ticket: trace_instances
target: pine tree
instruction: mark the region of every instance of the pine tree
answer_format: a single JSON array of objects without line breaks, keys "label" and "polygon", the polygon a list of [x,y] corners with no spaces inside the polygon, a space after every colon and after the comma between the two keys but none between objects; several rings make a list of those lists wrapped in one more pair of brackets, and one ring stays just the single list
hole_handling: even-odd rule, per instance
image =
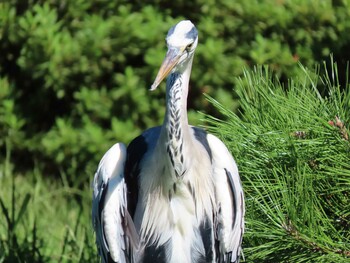
[{"label": "pine tree", "polygon": [[348,125],[350,121],[350,90],[347,81],[341,88],[336,64],[332,62],[331,70],[327,70],[324,63],[325,73],[321,74],[319,68],[311,71],[300,65],[299,79],[292,79],[282,85],[267,67],[257,67],[252,71],[246,70],[235,91],[241,99],[239,115],[232,112],[213,99],[208,99],[224,114],[222,119],[206,116],[210,130],[226,142],[238,164],[246,197],[246,233],[244,239],[244,251],[246,262],[350,262],[350,147]]}]

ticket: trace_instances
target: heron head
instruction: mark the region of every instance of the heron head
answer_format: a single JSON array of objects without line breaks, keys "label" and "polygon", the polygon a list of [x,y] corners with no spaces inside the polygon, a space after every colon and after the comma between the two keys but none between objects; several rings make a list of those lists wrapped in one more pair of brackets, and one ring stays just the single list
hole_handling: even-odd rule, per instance
[{"label": "heron head", "polygon": [[171,28],[168,32],[166,39],[168,50],[165,59],[164,59],[153,84],[151,87],[151,90],[155,90],[164,78],[168,76],[172,71],[188,62],[193,56],[196,47],[198,42],[198,32],[196,28],[191,21],[187,20],[183,20]]}]

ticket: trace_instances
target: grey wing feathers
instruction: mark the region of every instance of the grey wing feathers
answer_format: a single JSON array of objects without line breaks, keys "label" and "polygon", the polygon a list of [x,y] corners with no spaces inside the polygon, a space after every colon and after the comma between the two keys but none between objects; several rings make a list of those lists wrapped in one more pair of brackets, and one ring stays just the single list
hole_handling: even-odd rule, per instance
[{"label": "grey wing feathers", "polygon": [[96,236],[96,242],[99,249],[99,253],[103,262],[118,262],[122,263],[132,261],[132,255],[138,244],[138,237],[131,218],[128,213],[126,195],[127,191],[124,176],[124,168],[126,157],[126,149],[125,144],[117,143],[108,150],[100,161],[97,171],[94,176],[93,187],[92,221]]},{"label": "grey wing feathers", "polygon": [[233,158],[223,143],[215,136],[208,134],[208,140],[213,156],[213,172],[216,194],[217,203],[216,204],[217,209],[216,214],[216,237],[218,244],[217,248],[220,260],[218,262],[234,262],[238,263],[240,259],[242,238],[244,231],[244,215],[245,211],[243,191],[239,176],[237,167]]}]

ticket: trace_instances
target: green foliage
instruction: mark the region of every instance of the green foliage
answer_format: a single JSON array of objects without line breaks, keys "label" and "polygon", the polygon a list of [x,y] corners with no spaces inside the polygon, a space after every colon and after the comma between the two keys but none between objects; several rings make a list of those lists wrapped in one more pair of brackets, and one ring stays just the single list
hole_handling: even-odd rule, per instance
[{"label": "green foliage", "polygon": [[[0,196],[0,262],[72,262],[97,262],[97,251],[95,247],[90,215],[90,201],[91,195],[88,186],[81,190],[75,188],[69,187],[67,182],[63,179],[61,183],[56,182],[43,176],[35,171],[29,174],[16,176],[12,173],[5,177],[0,177],[0,182],[2,189]],[[3,189],[8,189],[8,191],[3,191]]]},{"label": "green foliage", "polygon": [[[24,257],[35,261],[96,262],[93,240],[90,234],[89,209],[90,200],[88,184],[103,153],[116,142],[121,141],[127,143],[144,129],[161,124],[164,113],[165,93],[164,84],[154,93],[148,91],[165,53],[164,37],[169,27],[184,18],[191,19],[199,29],[199,45],[196,52],[190,86],[189,119],[192,124],[198,124],[199,110],[218,117],[218,110],[201,95],[205,92],[219,101],[228,112],[242,110],[243,121],[231,150],[246,160],[240,164],[249,192],[247,250],[250,260],[275,257],[266,248],[275,245],[282,255],[297,248],[301,251],[315,251],[315,257],[329,255],[340,258],[348,249],[339,247],[348,223],[349,210],[346,201],[348,183],[347,160],[342,151],[348,142],[342,138],[344,132],[335,116],[339,116],[341,123],[348,124],[349,98],[340,88],[329,94],[321,90],[327,86],[344,87],[346,76],[340,72],[338,84],[334,79],[323,79],[323,85],[317,74],[299,69],[298,61],[310,69],[317,61],[328,60],[331,51],[341,67],[350,59],[349,46],[350,38],[349,1],[258,0],[140,1],[78,0],[74,1],[40,0],[0,0],[0,196],[1,203],[0,224],[0,261],[22,261]],[[282,83],[275,83],[267,72],[258,69],[256,73],[241,70],[257,64],[268,64]],[[268,200],[265,192],[258,191],[262,185],[255,189],[256,171],[262,180],[276,186]],[[316,202],[298,203],[294,193],[304,195],[303,201],[312,200],[314,196],[301,190],[305,186],[315,190],[320,199]],[[307,207],[320,207],[315,215],[326,215],[326,219],[315,226],[309,219],[314,216]],[[313,226],[324,228],[313,246],[314,234],[310,233]],[[274,88],[289,83],[288,88],[288,99],[282,90]],[[236,123],[241,123],[233,113],[226,116]],[[315,174],[324,189],[313,178],[300,175]],[[282,185],[293,186],[290,191],[280,191]],[[298,207],[289,207],[287,197],[294,201]],[[310,94],[320,90],[317,102]],[[256,107],[257,102],[261,110],[254,112],[246,109]],[[259,93],[253,87],[270,87]],[[302,219],[296,219],[296,211],[304,213]],[[292,117],[287,105],[299,114]],[[273,228],[269,222],[270,211],[275,223]],[[236,88],[242,104],[231,90]],[[11,177],[15,177],[16,191],[12,187]],[[229,133],[221,135],[232,143]],[[271,211],[272,203],[280,210]],[[260,154],[261,160],[254,159],[255,154]],[[250,229],[254,229],[258,234],[254,237]],[[284,234],[285,242],[277,241]],[[272,231],[265,236],[264,228]],[[281,178],[280,174],[288,174],[288,178]],[[301,180],[294,180],[297,173]],[[264,172],[264,168],[276,167]],[[295,99],[290,105],[289,97]],[[284,164],[277,169],[275,164]]]},{"label": "green foliage", "polygon": [[[246,197],[246,233],[244,241],[244,251],[247,262],[348,262],[350,255],[350,237],[349,233],[350,221],[349,187],[350,183],[350,149],[348,125],[350,121],[350,87],[347,83],[343,91],[339,85],[337,67],[333,66],[329,74],[319,75],[318,70],[311,71],[300,65],[299,78],[293,78],[284,87],[267,67],[256,67],[253,71],[244,70],[244,78],[240,79],[236,91],[240,98],[241,106],[239,116],[211,98],[210,99],[228,121],[221,121],[212,117],[207,118],[212,131],[224,140],[235,157],[240,170]],[[322,96],[317,89],[326,90],[327,96]]]},{"label": "green foliage", "polygon": [[[194,64],[189,101],[190,121],[194,124],[198,124],[198,110],[217,115],[216,110],[201,96],[204,91],[219,100],[227,107],[234,110],[239,106],[231,90],[237,84],[236,77],[243,75],[242,67],[258,64],[270,64],[277,75],[284,79],[299,74],[296,61],[300,61],[307,67],[322,59],[327,59],[331,51],[340,63],[350,58],[348,48],[350,27],[348,1],[255,1],[177,1],[176,4],[160,1],[130,3],[126,1],[46,1],[38,0],[22,1],[14,0],[0,2],[0,85],[1,107],[0,132],[7,135],[11,124],[17,126],[11,128],[15,134],[10,138],[15,156],[14,162],[24,169],[32,168],[35,162],[46,163],[42,167],[57,174],[63,171],[74,181],[75,174],[81,173],[92,174],[98,160],[104,151],[116,141],[128,142],[145,128],[161,124],[164,112],[164,88],[152,93],[147,90],[154,78],[165,53],[164,38],[168,28],[184,17],[193,20],[199,29],[199,44]],[[4,159],[6,150],[5,137],[0,137],[0,159]],[[25,162],[17,163],[24,156],[30,156]]]}]

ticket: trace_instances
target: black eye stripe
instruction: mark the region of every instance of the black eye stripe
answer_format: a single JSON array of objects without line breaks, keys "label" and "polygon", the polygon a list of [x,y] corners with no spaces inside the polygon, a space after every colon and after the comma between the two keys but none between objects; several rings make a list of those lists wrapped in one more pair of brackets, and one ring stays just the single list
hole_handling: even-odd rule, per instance
[{"label": "black eye stripe", "polygon": [[197,35],[198,37],[198,32],[196,28],[193,26],[193,28],[186,34],[186,38],[192,39],[196,39]]}]

